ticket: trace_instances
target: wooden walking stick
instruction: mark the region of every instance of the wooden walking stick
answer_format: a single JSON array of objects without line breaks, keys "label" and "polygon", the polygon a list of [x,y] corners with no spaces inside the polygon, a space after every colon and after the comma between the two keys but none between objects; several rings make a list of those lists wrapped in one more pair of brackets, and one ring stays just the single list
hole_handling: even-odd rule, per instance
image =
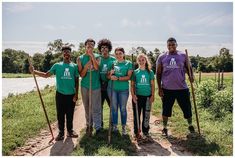
[{"label": "wooden walking stick", "polygon": [[89,71],[90,69],[89,80],[90,78],[89,83],[90,81],[89,86],[89,131],[88,129],[89,133],[89,136],[93,135],[92,134],[92,125],[91,127],[92,121],[92,114],[91,116],[92,110],[92,68],[90,64],[90,68]]},{"label": "wooden walking stick", "polygon": [[[52,136],[52,139],[48,142],[50,143],[54,140],[54,136],[52,130],[49,119],[48,118],[48,117],[45,107],[41,94],[39,88],[36,77],[34,72],[33,70],[33,74],[32,72],[33,76],[36,86],[37,90],[40,98],[41,104],[43,108],[44,113],[46,118],[47,123],[50,130],[50,132]],[[32,67],[32,63],[30,61],[30,57],[28,57],[28,61],[31,68]]]},{"label": "wooden walking stick", "polygon": [[[136,117],[137,123],[137,129],[138,129],[136,137],[138,138],[136,139],[140,139],[141,137],[140,132],[141,134],[140,123],[138,109],[138,103],[136,103],[135,106]],[[133,59],[133,55],[132,53],[132,58],[133,70],[134,72],[135,67]],[[135,87],[134,92],[136,96],[136,78],[134,79],[135,83]]]},{"label": "wooden walking stick", "polygon": [[[111,144],[111,137],[112,131],[111,133],[112,127],[112,104],[113,90],[113,82],[111,79],[111,91],[110,106],[110,111],[109,120],[109,124],[108,139],[108,144]],[[112,71],[114,68],[114,64],[112,64]]]},{"label": "wooden walking stick", "polygon": [[199,134],[201,134],[200,131],[199,120],[197,110],[196,104],[195,95],[193,84],[191,81],[192,76],[191,71],[189,60],[189,58],[188,54],[187,49],[185,49],[186,55],[187,64],[188,70],[190,81],[191,88],[193,99],[193,101],[195,110],[197,125]]}]

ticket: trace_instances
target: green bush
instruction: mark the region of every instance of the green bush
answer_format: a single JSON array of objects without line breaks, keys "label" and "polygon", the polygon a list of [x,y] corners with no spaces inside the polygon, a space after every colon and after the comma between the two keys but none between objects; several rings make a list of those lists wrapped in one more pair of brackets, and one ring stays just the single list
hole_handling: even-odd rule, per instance
[{"label": "green bush", "polygon": [[211,112],[212,112],[215,117],[215,118],[219,118],[223,117],[229,113],[232,113],[233,107],[232,105],[233,101],[233,93],[231,88],[227,88],[227,89],[220,91],[219,91],[215,94],[212,96],[213,101],[211,106],[209,110]]},{"label": "green bush", "polygon": [[217,92],[218,90],[217,91],[217,86],[216,82],[215,82],[212,80],[208,80],[206,81],[202,81],[196,90],[196,94],[198,105],[199,106],[205,108],[207,108],[211,106],[212,105],[213,97]]}]

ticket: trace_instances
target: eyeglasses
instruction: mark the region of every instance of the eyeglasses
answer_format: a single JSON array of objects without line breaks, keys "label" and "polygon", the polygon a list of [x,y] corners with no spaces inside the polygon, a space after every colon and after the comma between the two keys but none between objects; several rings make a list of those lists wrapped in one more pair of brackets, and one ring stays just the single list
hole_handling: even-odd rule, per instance
[{"label": "eyeglasses", "polygon": [[70,53],[72,51],[68,50],[64,50],[61,52],[66,53]]},{"label": "eyeglasses", "polygon": [[106,46],[101,46],[101,49],[108,49],[108,47]]}]

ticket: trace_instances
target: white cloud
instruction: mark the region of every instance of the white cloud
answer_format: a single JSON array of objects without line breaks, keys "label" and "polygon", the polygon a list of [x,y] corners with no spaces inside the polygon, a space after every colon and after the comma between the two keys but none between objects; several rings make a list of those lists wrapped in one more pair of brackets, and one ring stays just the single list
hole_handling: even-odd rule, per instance
[{"label": "white cloud", "polygon": [[100,28],[104,26],[103,23],[99,22],[98,22],[94,24],[95,29],[96,28]]},{"label": "white cloud", "polygon": [[125,27],[123,28],[128,27],[134,28],[139,27],[148,27],[153,25],[153,22],[149,20],[132,20],[125,18],[124,17],[121,21],[121,27]]},{"label": "white cloud", "polygon": [[4,4],[3,9],[4,7],[5,6],[5,8],[7,11],[14,13],[16,13],[28,11],[33,9],[33,7],[31,3],[23,3],[17,2],[19,3],[7,3],[9,4],[5,5]]}]

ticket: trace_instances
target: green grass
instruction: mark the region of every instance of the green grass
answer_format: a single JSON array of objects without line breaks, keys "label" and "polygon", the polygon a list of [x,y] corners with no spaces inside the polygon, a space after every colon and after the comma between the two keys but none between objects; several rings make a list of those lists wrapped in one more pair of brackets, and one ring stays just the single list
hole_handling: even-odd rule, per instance
[{"label": "green grass", "polygon": [[93,137],[88,137],[85,133],[85,129],[81,132],[81,136],[77,148],[73,151],[72,155],[75,156],[124,156],[135,155],[135,147],[133,143],[132,145],[131,139],[129,135],[125,136],[122,136],[120,127],[119,128],[119,133],[115,134],[112,133],[111,145],[108,145],[108,130],[109,112],[109,108],[106,104],[104,107],[104,129],[100,134],[96,135],[95,136],[93,131]]},{"label": "green grass", "polygon": [[[183,114],[180,108],[176,102],[173,108],[172,116],[169,120],[168,127],[172,134],[171,138],[169,140],[170,142],[179,144],[185,147],[195,155],[211,156],[211,155],[215,156],[219,155],[220,156],[231,156],[233,153],[233,130],[232,132],[233,127],[232,114],[229,114],[225,117],[219,120],[214,118],[210,112],[203,108],[198,108],[199,119],[201,132],[202,136],[189,134],[188,129],[187,121],[183,118]],[[157,93],[158,92],[156,89],[156,97],[155,102],[153,108],[153,114],[159,117],[161,117],[162,104],[160,98]],[[226,87],[231,86],[232,84],[232,74],[230,74],[225,77],[225,83]],[[196,131],[197,129],[194,107],[192,102],[193,120],[193,124]],[[203,76],[204,80],[207,79],[213,79],[214,76],[210,75]]]},{"label": "green grass", "polygon": [[[47,124],[41,104],[37,91],[33,91],[27,93],[9,97],[3,100],[2,115],[2,155],[10,155],[13,150],[17,147],[24,145],[25,141],[29,138],[38,134],[42,128],[46,128]],[[53,86],[41,91],[42,96],[44,101],[49,119],[52,122],[56,120],[55,99],[55,89]]]},{"label": "green grass", "polygon": [[32,77],[32,74],[28,74],[18,73],[2,73],[2,78],[25,78]]}]

